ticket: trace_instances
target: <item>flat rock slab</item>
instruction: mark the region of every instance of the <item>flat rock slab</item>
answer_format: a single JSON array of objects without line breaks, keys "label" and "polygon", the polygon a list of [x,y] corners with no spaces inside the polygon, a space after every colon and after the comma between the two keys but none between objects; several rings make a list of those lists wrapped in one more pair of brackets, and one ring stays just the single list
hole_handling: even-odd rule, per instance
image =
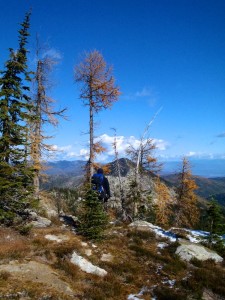
[{"label": "flat rock slab", "polygon": [[10,264],[6,264],[0,265],[0,271],[4,271],[8,272],[13,276],[11,277],[19,278],[22,280],[36,282],[41,283],[45,286],[47,286],[51,287],[56,290],[67,295],[72,296],[74,295],[73,291],[67,283],[63,281],[59,278],[57,273],[49,266],[35,261],[31,261],[27,263],[20,263],[12,261]]},{"label": "flat rock slab", "polygon": [[49,240],[54,241],[58,243],[62,243],[61,242],[69,240],[69,237],[65,235],[56,235],[49,234],[45,235],[45,238]]},{"label": "flat rock slab", "polygon": [[176,252],[182,260],[186,261],[190,261],[191,259],[195,258],[201,261],[203,261],[211,259],[218,263],[223,261],[223,258],[216,253],[216,252],[209,249],[201,245],[195,244],[189,242],[184,240],[181,240],[179,241],[181,245],[177,248]]},{"label": "flat rock slab", "polygon": [[44,228],[50,226],[52,222],[48,219],[43,217],[38,216],[37,219],[29,223],[34,227],[39,228]]},{"label": "flat rock slab", "polygon": [[98,276],[103,277],[106,275],[107,275],[107,271],[106,271],[103,269],[94,265],[90,262],[81,256],[80,256],[75,252],[73,252],[71,260],[72,263],[76,265],[83,271],[87,273],[93,274]]}]

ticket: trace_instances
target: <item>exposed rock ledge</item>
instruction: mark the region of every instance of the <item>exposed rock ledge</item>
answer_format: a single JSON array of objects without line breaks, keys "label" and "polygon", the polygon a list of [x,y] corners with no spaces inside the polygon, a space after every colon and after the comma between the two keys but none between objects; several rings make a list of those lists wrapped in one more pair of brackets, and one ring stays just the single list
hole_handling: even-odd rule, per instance
[{"label": "exposed rock ledge", "polygon": [[81,270],[87,273],[89,273],[97,275],[101,277],[105,277],[103,276],[107,275],[107,271],[94,265],[90,262],[81,256],[80,256],[75,252],[73,252],[71,260],[71,262],[79,267],[80,267]]},{"label": "exposed rock ledge", "polygon": [[0,271],[6,271],[10,273],[15,279],[20,278],[24,280],[38,282],[43,284],[43,286],[48,286],[53,288],[59,291],[60,292],[70,296],[73,296],[74,294],[70,286],[59,278],[59,275],[49,266],[45,264],[34,261],[30,261],[26,263],[20,263],[17,261],[11,261],[10,264],[5,265],[7,264],[0,265]]},{"label": "exposed rock ledge", "polygon": [[176,252],[182,260],[186,261],[190,261],[191,259],[195,258],[202,261],[211,259],[218,263],[223,261],[223,258],[216,253],[216,252],[209,249],[201,245],[199,245],[195,243],[191,243],[185,240],[179,240],[179,242],[181,245],[177,248]]}]

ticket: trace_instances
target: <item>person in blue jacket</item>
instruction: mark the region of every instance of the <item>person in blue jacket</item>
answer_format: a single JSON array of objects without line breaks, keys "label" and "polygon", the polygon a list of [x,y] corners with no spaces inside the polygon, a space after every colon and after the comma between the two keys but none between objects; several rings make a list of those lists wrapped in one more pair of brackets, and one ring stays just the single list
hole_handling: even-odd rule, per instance
[{"label": "person in blue jacket", "polygon": [[103,201],[104,203],[108,201],[108,200],[111,196],[109,183],[107,178],[104,175],[103,169],[101,168],[100,167],[97,171],[97,173],[92,176],[92,182],[91,180],[93,190],[97,190],[95,191],[98,192],[99,198],[99,200]]}]

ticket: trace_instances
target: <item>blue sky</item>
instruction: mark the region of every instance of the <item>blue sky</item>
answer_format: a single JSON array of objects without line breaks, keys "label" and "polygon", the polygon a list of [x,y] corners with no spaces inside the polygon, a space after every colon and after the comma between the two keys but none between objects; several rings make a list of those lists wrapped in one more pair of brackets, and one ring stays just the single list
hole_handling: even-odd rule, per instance
[{"label": "blue sky", "polygon": [[58,128],[49,132],[55,135],[51,142],[58,149],[62,150],[56,158],[79,159],[87,155],[88,135],[82,134],[88,131],[88,112],[79,99],[79,89],[73,79],[73,69],[83,51],[97,50],[101,51],[106,61],[114,66],[114,75],[122,93],[118,102],[109,110],[100,112],[96,118],[98,125],[96,133],[108,148],[108,152],[99,159],[106,160],[111,158],[113,135],[112,127],[117,129],[118,145],[122,157],[128,143],[136,144],[146,125],[157,111],[162,107],[161,111],[150,128],[149,137],[154,138],[159,148],[155,154],[163,159],[177,159],[184,155],[206,158],[225,158],[225,0],[219,0],[187,0],[69,0],[16,0],[6,1],[0,0],[0,45],[1,49],[0,70],[8,56],[8,47],[17,48],[17,32],[26,12],[32,7],[31,26],[29,44],[30,56],[30,66],[33,66],[35,47],[35,35],[39,34],[41,41],[49,44],[53,55],[60,57],[60,62],[54,72],[55,87],[51,90],[50,95],[57,100],[58,107],[67,107],[68,121],[62,120]]}]

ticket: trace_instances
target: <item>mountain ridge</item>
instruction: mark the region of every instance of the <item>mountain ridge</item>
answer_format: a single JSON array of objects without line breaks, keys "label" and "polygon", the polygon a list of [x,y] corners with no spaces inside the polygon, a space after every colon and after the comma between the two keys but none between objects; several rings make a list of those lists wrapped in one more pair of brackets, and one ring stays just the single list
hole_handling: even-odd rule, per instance
[{"label": "mountain ridge", "polygon": [[[85,174],[84,168],[86,164],[86,161],[73,161],[61,160],[63,161],[50,162],[45,165],[50,168],[45,171],[49,178],[49,181],[41,183],[44,189],[50,189],[55,187],[66,188],[75,188],[81,184],[83,180],[84,172]],[[204,198],[210,200],[212,196],[220,203],[225,206],[225,177],[218,177],[210,178],[199,176],[193,175],[197,185],[199,187],[196,191],[196,194]],[[120,172],[122,177],[126,177],[131,170],[135,168],[135,164],[127,158],[119,158]],[[161,175],[161,179],[169,186],[172,187],[176,186],[177,178],[177,172],[169,175]],[[108,164],[111,171],[108,175],[110,177],[116,177],[117,175],[116,168],[117,170],[116,160]],[[154,177],[156,175],[150,174]]]}]

